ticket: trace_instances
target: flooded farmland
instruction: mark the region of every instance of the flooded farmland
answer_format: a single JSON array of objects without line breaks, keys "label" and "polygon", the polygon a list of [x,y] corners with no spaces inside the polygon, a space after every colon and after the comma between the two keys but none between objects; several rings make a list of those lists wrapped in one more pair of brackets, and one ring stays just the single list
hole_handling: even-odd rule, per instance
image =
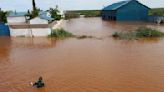
[{"label": "flooded farmland", "polygon": [[[130,41],[126,40],[116,40],[111,37],[112,33],[118,31],[130,31],[135,29],[141,26],[146,26],[159,29],[164,32],[164,25],[157,25],[149,23],[145,23],[137,22],[133,23],[113,22],[103,21],[99,18],[78,18],[64,21],[63,26],[67,30],[71,32],[76,35],[85,35],[92,36],[102,39],[89,38],[83,39],[71,38],[60,40],[48,38],[25,38],[21,37],[17,38],[13,38],[1,37],[0,40],[0,92],[164,92],[164,38],[156,39],[146,39]],[[32,82],[36,81],[39,76],[42,76],[46,84],[44,88],[38,89],[34,88],[29,85],[32,80]]]}]

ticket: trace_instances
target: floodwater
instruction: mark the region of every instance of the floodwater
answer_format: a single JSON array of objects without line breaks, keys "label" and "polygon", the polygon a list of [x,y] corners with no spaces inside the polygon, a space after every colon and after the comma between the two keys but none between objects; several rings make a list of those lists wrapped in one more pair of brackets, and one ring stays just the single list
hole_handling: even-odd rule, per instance
[{"label": "floodwater", "polygon": [[[134,29],[140,26],[147,26],[159,29],[164,32],[164,25],[159,26],[159,25],[138,22],[134,23],[123,23],[103,21],[99,18],[78,18],[64,21],[63,26],[65,29],[77,35],[85,35],[94,36],[102,39],[91,38],[81,39],[71,38],[67,39],[59,40],[48,38],[12,38],[0,37],[0,92],[164,92],[164,38],[156,39],[144,39],[136,41],[120,40],[113,39],[111,36],[112,33],[118,31],[129,31]],[[38,89],[33,87],[29,85],[31,81],[34,82],[40,76],[42,76],[46,84],[45,88]]]}]

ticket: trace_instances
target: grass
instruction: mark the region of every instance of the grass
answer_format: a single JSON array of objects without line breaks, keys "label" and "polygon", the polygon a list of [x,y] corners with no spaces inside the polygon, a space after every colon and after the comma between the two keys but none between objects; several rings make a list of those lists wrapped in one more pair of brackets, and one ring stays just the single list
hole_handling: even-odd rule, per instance
[{"label": "grass", "polygon": [[136,31],[124,32],[116,32],[112,35],[114,38],[125,39],[131,40],[136,39],[145,38],[162,37],[164,36],[164,33],[158,30],[146,27],[141,27],[135,30]]},{"label": "grass", "polygon": [[65,19],[66,19],[79,18],[80,16],[80,14],[73,12],[66,12],[65,15]]},{"label": "grass", "polygon": [[56,29],[52,31],[51,35],[48,36],[50,37],[61,38],[65,38],[72,37],[74,35],[71,33],[66,31],[62,28],[60,29]]},{"label": "grass", "polygon": [[75,18],[77,18],[81,16],[79,15],[84,15],[84,17],[100,17],[101,15],[101,10],[73,10],[71,11],[66,11],[65,16],[66,19]]},{"label": "grass", "polygon": [[52,31],[51,35],[47,36],[49,37],[53,37],[58,39],[62,39],[71,37],[79,39],[83,39],[92,38],[96,38],[92,36],[82,35],[77,36],[79,35],[74,35],[71,33],[67,31],[62,28],[60,29],[56,29]]}]

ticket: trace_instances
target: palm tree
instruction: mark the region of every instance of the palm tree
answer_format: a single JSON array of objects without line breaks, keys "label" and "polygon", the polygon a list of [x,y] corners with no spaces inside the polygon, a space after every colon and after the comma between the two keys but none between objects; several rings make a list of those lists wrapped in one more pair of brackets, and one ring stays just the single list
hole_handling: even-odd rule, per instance
[{"label": "palm tree", "polygon": [[32,0],[33,11],[35,11],[37,9],[36,6],[35,0]]},{"label": "palm tree", "polygon": [[35,0],[32,0],[33,11],[32,12],[32,18],[36,17],[37,16],[38,16],[40,10],[36,7],[36,5]]}]

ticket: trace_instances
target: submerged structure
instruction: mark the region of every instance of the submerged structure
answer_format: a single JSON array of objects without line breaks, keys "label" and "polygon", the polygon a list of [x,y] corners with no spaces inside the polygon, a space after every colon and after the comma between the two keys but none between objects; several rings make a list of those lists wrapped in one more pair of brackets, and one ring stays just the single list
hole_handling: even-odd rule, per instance
[{"label": "submerged structure", "polygon": [[102,19],[104,20],[108,20],[123,21],[147,21],[148,17],[148,13],[150,8],[144,5],[138,1],[136,0],[127,0],[125,1],[121,1],[108,6],[104,8],[103,7],[102,14]]},{"label": "submerged structure", "polygon": [[4,24],[5,23],[0,23],[0,36],[10,36],[10,31],[8,25]]},{"label": "submerged structure", "polygon": [[10,35],[15,37],[18,36],[28,36],[32,37],[35,36],[33,37],[38,36],[47,36],[51,34],[51,27],[56,24],[53,22],[55,22],[53,18],[51,18],[50,14],[46,12],[43,12],[43,11],[38,14],[40,15],[34,18],[29,20],[26,16],[27,13],[25,12],[11,12],[7,17],[8,24],[10,29]]}]

